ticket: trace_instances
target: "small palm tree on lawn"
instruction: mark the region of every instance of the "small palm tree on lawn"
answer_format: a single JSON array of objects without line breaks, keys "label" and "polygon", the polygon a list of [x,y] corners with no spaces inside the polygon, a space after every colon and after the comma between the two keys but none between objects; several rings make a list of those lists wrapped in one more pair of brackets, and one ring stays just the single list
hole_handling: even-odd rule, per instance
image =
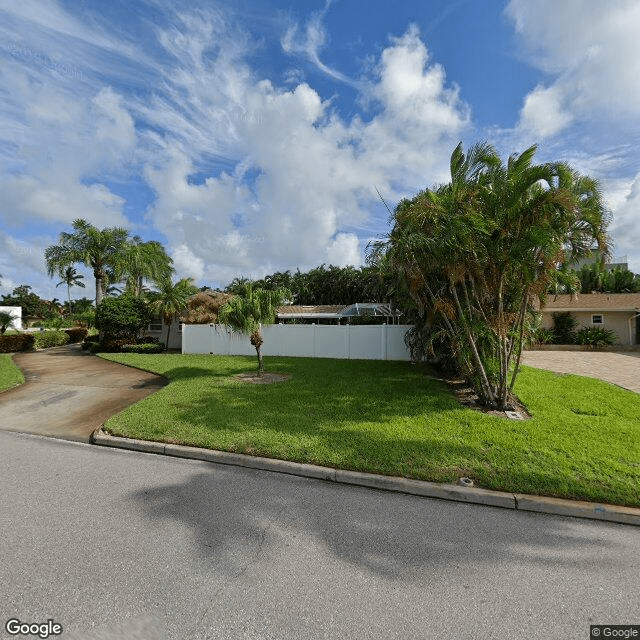
[{"label": "small palm tree on lawn", "polygon": [[193,284],[192,278],[184,278],[174,284],[170,279],[163,280],[157,283],[157,291],[150,294],[150,306],[153,311],[161,316],[167,327],[166,342],[166,349],[169,349],[169,341],[171,325],[176,317],[187,309],[187,305],[190,298],[199,291]]},{"label": "small palm tree on lawn", "polygon": [[228,325],[242,333],[250,336],[250,341],[256,350],[258,361],[258,376],[264,372],[264,366],[261,348],[264,341],[260,328],[262,324],[270,324],[275,321],[277,309],[289,295],[288,291],[282,289],[274,290],[255,289],[250,285],[245,285],[244,293],[233,298],[220,309],[218,316],[220,322]]}]

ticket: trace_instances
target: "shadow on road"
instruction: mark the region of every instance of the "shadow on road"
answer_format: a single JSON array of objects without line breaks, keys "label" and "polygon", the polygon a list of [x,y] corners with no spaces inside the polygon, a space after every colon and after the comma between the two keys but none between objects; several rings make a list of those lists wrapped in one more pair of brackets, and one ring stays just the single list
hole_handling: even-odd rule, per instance
[{"label": "shadow on road", "polygon": [[[586,526],[591,535],[579,535],[572,521],[541,515],[427,499],[250,470],[216,468],[195,473],[184,483],[159,487],[134,493],[130,496],[151,519],[174,520],[189,526],[198,541],[202,558],[236,576],[285,538],[310,535],[320,540],[333,556],[382,576],[407,582],[461,564],[503,563],[508,558],[548,565],[550,569],[584,563],[573,552],[578,549],[592,548],[588,565],[595,571],[602,551],[601,523]],[[233,482],[238,473],[242,473],[242,483]],[[585,532],[585,524],[580,521],[580,531]]]}]

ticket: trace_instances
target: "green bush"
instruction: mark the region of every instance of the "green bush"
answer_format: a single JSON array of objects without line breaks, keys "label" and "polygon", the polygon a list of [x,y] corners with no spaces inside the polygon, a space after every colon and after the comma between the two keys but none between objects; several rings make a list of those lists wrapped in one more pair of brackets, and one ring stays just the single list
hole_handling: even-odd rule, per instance
[{"label": "green bush", "polygon": [[28,351],[32,349],[34,345],[34,335],[30,333],[22,333],[18,334],[6,334],[0,336],[0,353],[11,353],[23,351]]},{"label": "green bush", "polygon": [[69,337],[69,343],[79,343],[83,341],[87,337],[88,333],[87,328],[81,327],[76,327],[72,328],[63,330]]},{"label": "green bush", "polygon": [[575,344],[576,336],[574,330],[578,323],[569,312],[557,312],[552,314],[554,325],[553,330],[555,337],[554,344],[566,345]]},{"label": "green bush", "polygon": [[592,327],[579,330],[576,335],[576,343],[580,345],[586,345],[595,347],[612,345],[616,343],[618,339],[617,335],[614,331],[598,327]]},{"label": "green bush", "polygon": [[143,343],[141,344],[136,344],[124,345],[121,350],[122,352],[126,353],[155,354],[164,352],[164,348],[162,344],[154,343]]},{"label": "green bush", "polygon": [[63,331],[55,330],[47,330],[35,334],[35,339],[34,346],[37,348],[46,348],[65,345],[65,344],[69,343],[69,335]]},{"label": "green bush", "polygon": [[80,313],[74,313],[69,316],[69,319],[74,322],[74,325],[82,327],[86,327],[91,328],[95,327],[96,315],[94,311],[88,311]]},{"label": "green bush", "polygon": [[123,295],[117,298],[104,298],[98,307],[96,313],[96,327],[102,331],[105,338],[116,340],[125,339],[122,344],[131,344],[141,330],[149,324],[153,316],[144,300],[128,295]]},{"label": "green bush", "polygon": [[541,327],[536,330],[533,335],[533,344],[553,344],[555,341],[555,333],[553,329]]}]

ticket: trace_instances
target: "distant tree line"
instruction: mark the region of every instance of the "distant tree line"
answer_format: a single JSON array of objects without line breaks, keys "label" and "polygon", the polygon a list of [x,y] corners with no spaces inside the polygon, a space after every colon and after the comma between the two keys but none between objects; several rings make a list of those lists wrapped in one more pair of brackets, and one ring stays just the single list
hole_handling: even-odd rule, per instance
[{"label": "distant tree line", "polygon": [[275,290],[287,289],[291,294],[291,303],[298,305],[346,305],[365,302],[391,302],[395,294],[392,278],[375,266],[365,266],[358,268],[351,266],[341,267],[323,264],[307,272],[302,272],[298,269],[294,274],[288,270],[284,272],[276,272],[256,281],[245,278],[236,278],[225,288],[225,292],[240,295],[250,283],[254,289]]}]

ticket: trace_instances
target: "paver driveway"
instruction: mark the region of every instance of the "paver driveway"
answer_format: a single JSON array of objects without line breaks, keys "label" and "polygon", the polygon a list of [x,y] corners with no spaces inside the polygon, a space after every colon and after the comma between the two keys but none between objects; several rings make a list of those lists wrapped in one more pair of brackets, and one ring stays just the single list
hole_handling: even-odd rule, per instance
[{"label": "paver driveway", "polygon": [[560,373],[568,373],[601,379],[627,389],[640,393],[640,352],[608,352],[578,351],[526,351],[521,355],[523,364]]},{"label": "paver driveway", "polygon": [[113,415],[164,386],[167,381],[162,377],[101,359],[83,352],[79,345],[68,345],[42,351],[16,354],[13,359],[25,375],[25,384],[0,394],[0,429],[45,435],[88,442],[91,433]]}]

